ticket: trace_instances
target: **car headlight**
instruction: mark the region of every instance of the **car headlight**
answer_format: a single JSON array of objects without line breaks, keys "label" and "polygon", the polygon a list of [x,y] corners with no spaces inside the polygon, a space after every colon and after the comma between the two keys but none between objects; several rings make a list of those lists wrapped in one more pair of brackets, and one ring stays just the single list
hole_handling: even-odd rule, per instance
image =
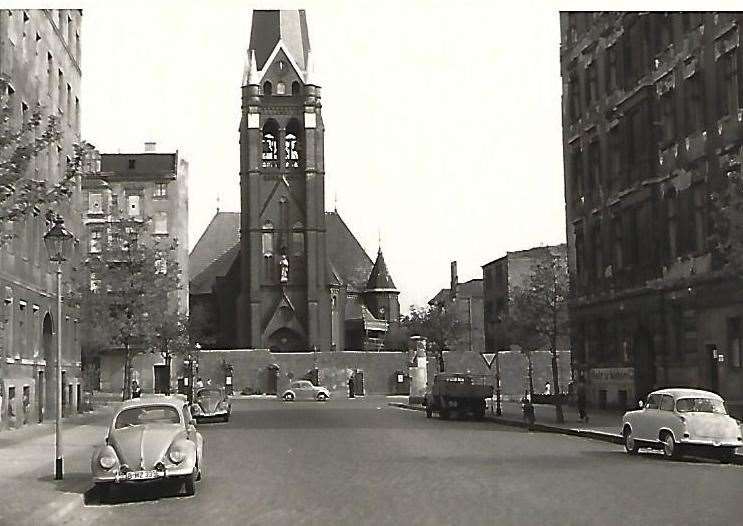
[{"label": "car headlight", "polygon": [[178,464],[185,460],[186,456],[186,451],[179,445],[175,445],[168,451],[168,457],[173,463]]},{"label": "car headlight", "polygon": [[108,455],[104,455],[99,458],[99,463],[101,467],[107,470],[111,469],[116,463],[116,458],[113,457]]}]

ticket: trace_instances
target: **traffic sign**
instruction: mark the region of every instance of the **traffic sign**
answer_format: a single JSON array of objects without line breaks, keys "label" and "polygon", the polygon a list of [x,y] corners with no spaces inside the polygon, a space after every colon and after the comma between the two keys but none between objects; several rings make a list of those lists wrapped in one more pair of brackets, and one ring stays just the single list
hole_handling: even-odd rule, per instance
[{"label": "traffic sign", "polygon": [[492,364],[496,355],[496,353],[488,352],[483,352],[485,353],[481,353],[481,355],[486,364],[489,369],[492,367]]}]

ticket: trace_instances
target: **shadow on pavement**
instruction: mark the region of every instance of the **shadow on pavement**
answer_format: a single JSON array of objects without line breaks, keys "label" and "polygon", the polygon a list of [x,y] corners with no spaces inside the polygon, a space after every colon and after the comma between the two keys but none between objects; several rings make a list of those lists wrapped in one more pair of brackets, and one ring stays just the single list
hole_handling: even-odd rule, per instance
[{"label": "shadow on pavement", "polygon": [[98,486],[88,487],[84,494],[84,505],[91,506],[129,503],[136,502],[156,501],[162,498],[180,497],[185,495],[182,494],[183,486],[181,482],[169,480],[150,483],[134,486],[128,485],[113,486],[106,492]]},{"label": "shadow on pavement", "polygon": [[42,482],[52,483],[57,491],[65,493],[74,493],[83,494],[90,485],[91,483],[91,474],[88,472],[83,473],[77,472],[69,472],[65,471],[63,480],[55,480],[52,475],[41,477],[38,480]]},{"label": "shadow on pavement", "polygon": [[623,458],[628,459],[636,459],[641,461],[654,462],[674,463],[697,464],[704,464],[721,465],[717,459],[704,457],[690,456],[684,456],[677,458],[668,459],[660,452],[642,450],[636,455],[628,455],[624,450],[615,450],[611,451],[582,451],[581,455],[607,459],[619,459]]}]

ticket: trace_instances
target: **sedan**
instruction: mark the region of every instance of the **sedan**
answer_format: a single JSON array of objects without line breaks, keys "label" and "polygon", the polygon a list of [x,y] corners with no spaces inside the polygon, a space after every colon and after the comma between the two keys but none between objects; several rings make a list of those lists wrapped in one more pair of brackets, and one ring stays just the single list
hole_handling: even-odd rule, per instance
[{"label": "sedan", "polygon": [[666,457],[676,457],[686,452],[691,453],[712,454],[722,462],[726,463],[733,460],[736,448],[743,446],[743,440],[739,423],[727,414],[723,399],[715,393],[701,390],[676,388],[659,390],[651,393],[644,404],[640,402],[641,409],[624,413],[622,431],[626,451],[631,454],[636,454],[640,447],[661,449]]},{"label": "sedan", "polygon": [[225,422],[229,421],[231,410],[231,403],[223,388],[219,387],[208,387],[198,390],[195,396],[195,402],[192,406],[192,413],[199,422],[213,419]]},{"label": "sedan", "polygon": [[282,398],[286,401],[301,400],[311,400],[326,401],[330,396],[330,392],[326,387],[313,385],[310,381],[301,380],[293,382],[292,383],[289,388],[282,394]]},{"label": "sedan", "polygon": [[202,436],[195,428],[188,404],[180,397],[173,396],[148,399],[136,399],[125,402],[114,414],[105,438],[105,444],[94,451],[91,461],[93,480],[99,490],[100,497],[105,498],[113,487],[118,486],[147,484],[154,481],[171,480],[182,481],[186,495],[195,494],[195,483],[202,477],[204,441]]}]

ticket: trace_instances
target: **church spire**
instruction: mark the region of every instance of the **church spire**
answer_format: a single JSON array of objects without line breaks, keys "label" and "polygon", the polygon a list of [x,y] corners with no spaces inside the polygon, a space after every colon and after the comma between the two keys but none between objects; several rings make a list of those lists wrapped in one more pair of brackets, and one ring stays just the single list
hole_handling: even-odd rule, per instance
[{"label": "church spire", "polygon": [[396,287],[387,268],[383,255],[381,245],[378,250],[377,257],[369,277],[366,289],[366,291],[377,291],[381,290],[388,291],[397,291]]}]

